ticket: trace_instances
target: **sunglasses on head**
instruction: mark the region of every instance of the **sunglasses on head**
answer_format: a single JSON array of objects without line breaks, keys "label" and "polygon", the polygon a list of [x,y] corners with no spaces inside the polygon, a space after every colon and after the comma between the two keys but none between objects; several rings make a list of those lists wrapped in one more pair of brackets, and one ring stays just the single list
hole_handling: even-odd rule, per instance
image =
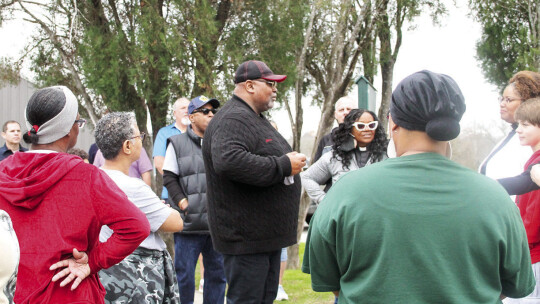
[{"label": "sunglasses on head", "polygon": [[211,114],[216,114],[217,110],[212,108],[213,109],[203,108],[202,109],[198,109],[193,111],[192,114],[199,113],[203,113],[201,114],[207,115],[211,112],[213,113]]},{"label": "sunglasses on head", "polygon": [[358,131],[371,130],[376,130],[378,126],[378,121],[375,121],[367,123],[357,122],[356,122],[352,124]]}]

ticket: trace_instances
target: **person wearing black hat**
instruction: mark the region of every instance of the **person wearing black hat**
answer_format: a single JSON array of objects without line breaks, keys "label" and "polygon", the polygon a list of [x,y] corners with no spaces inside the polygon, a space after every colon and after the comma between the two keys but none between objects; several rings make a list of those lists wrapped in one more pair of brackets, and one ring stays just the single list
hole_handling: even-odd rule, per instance
[{"label": "person wearing black hat", "polygon": [[502,187],[492,180],[457,164],[446,158],[448,141],[457,137],[460,131],[459,122],[465,110],[464,98],[455,81],[449,76],[422,70],[407,77],[394,90],[390,107],[389,128],[395,147],[397,157],[349,173],[331,188],[315,214],[310,225],[302,270],[311,274],[313,290],[323,292],[334,291],[344,303],[500,303],[500,296],[523,297],[531,293],[535,285],[534,277],[531,269],[527,238],[519,212]]},{"label": "person wearing black hat", "polygon": [[185,133],[169,137],[163,166],[164,176],[164,184],[169,192],[169,204],[179,211],[185,224],[183,231],[174,234],[175,250],[175,267],[180,293],[180,304],[193,303],[195,288],[195,270],[199,254],[203,255],[204,275],[204,285],[203,292],[205,303],[223,303],[225,294],[226,281],[224,272],[222,255],[213,249],[213,243],[209,233],[207,214],[207,192],[205,172],[201,147],[206,129],[220,105],[219,100],[203,96],[199,96],[192,99],[188,106],[188,116],[191,122]]},{"label": "person wearing black hat", "polygon": [[262,114],[273,107],[277,92],[277,84],[285,80],[286,75],[276,75],[262,61],[251,60],[240,64],[234,76],[235,87],[233,96],[214,117],[210,122],[205,134],[203,145],[203,156],[206,170],[209,226],[214,246],[224,257],[225,273],[228,285],[227,303],[272,303],[276,296],[278,287],[281,248],[296,244],[297,223],[301,185],[298,174],[305,164],[305,156],[292,150],[287,142]]}]

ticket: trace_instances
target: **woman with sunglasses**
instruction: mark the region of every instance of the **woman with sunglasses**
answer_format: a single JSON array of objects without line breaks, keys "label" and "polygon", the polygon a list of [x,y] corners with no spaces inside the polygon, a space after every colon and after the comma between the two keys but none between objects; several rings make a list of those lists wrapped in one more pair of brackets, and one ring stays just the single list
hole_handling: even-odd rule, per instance
[{"label": "woman with sunglasses", "polygon": [[334,183],[345,174],[373,163],[381,161],[387,158],[386,152],[388,143],[385,131],[383,127],[379,125],[379,121],[375,113],[371,111],[363,109],[353,109],[345,118],[344,122],[340,124],[337,130],[333,135],[334,144],[331,150],[321,156],[321,158],[305,171],[301,175],[303,185],[310,198],[318,204],[324,197],[326,193],[319,186],[324,185],[327,180],[331,178]]}]

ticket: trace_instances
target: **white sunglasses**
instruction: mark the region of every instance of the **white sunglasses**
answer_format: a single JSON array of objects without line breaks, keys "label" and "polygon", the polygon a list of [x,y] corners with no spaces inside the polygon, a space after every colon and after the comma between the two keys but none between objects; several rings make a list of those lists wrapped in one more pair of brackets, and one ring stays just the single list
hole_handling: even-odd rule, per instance
[{"label": "white sunglasses", "polygon": [[352,124],[358,131],[371,130],[376,130],[378,126],[378,121],[375,121],[367,123],[357,122],[356,122]]}]

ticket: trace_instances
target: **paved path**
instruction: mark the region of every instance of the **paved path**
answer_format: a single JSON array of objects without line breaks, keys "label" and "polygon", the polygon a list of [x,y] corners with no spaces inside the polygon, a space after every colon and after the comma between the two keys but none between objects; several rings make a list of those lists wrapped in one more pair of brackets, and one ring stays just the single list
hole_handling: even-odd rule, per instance
[{"label": "paved path", "polygon": [[[194,304],[202,304],[203,302],[203,297],[202,293],[197,290],[195,293]],[[225,301],[224,303],[226,303]]]}]

